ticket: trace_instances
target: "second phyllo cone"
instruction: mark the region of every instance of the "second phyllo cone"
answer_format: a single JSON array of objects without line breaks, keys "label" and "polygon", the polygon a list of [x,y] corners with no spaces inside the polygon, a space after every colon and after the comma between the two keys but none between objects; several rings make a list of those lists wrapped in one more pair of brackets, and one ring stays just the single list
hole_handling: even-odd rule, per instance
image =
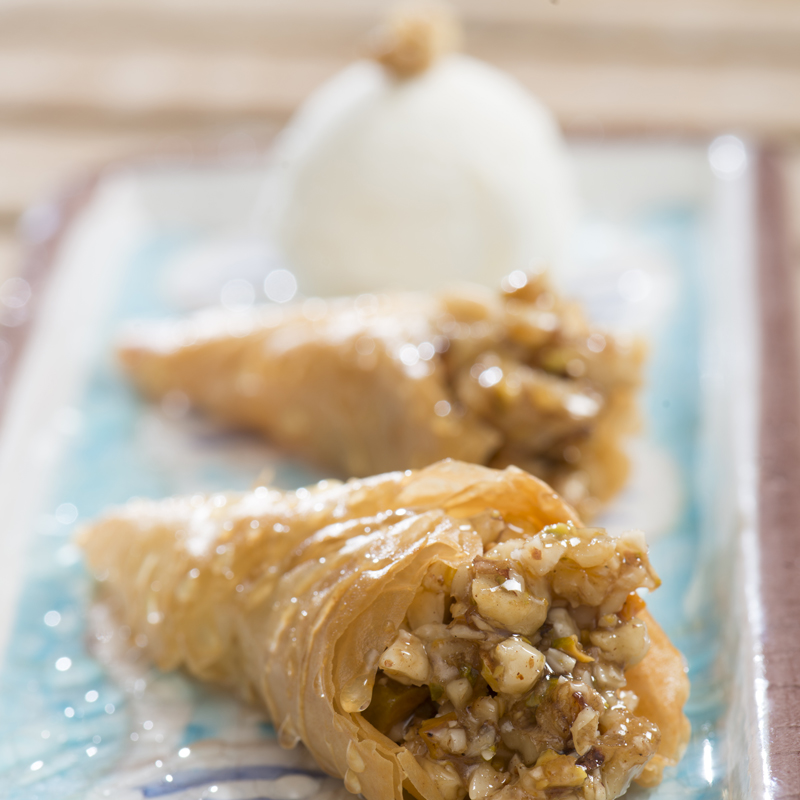
[{"label": "second phyllo cone", "polygon": [[196,407],[231,425],[262,432],[274,443],[342,477],[363,476],[398,469],[416,469],[447,457],[497,467],[515,464],[548,482],[588,519],[623,486],[629,468],[623,440],[637,423],[635,396],[639,385],[643,350],[640,343],[620,340],[590,327],[578,307],[562,301],[543,278],[514,273],[498,295],[477,287],[462,287],[437,295],[397,294],[322,301],[316,298],[290,307],[273,306],[232,313],[209,311],[182,321],[138,326],[119,348],[123,364],[135,383],[151,398],[182,392]]}]

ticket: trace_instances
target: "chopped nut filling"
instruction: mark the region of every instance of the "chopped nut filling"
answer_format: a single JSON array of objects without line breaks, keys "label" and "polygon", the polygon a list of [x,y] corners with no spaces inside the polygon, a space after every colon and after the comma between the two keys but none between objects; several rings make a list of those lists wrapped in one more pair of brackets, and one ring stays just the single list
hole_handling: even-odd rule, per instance
[{"label": "chopped nut filling", "polygon": [[[635,590],[655,588],[659,582],[649,564],[642,534],[632,533],[613,538],[600,529],[579,529],[567,524],[553,525],[525,539],[496,518],[486,553],[455,570],[440,563],[431,570],[406,615],[405,625],[378,660],[379,672],[365,718],[385,735],[408,748],[436,783],[445,800],[544,797],[609,800],[623,793],[656,751],[661,736],[655,724],[635,714],[638,697],[626,688],[625,671],[643,659],[649,646],[646,624],[634,615],[645,606]],[[478,532],[487,521],[473,520]]]}]

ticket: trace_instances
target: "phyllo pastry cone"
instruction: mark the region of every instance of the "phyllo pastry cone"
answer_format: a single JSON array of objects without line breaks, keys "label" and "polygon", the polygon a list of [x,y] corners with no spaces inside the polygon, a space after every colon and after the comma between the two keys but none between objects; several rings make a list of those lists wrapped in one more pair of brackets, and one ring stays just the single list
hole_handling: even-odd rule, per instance
[{"label": "phyllo pastry cone", "polygon": [[587,518],[620,489],[629,471],[622,440],[637,424],[635,396],[639,384],[643,351],[640,343],[622,341],[590,328],[577,306],[563,302],[541,276],[529,277],[514,272],[499,295],[477,287],[461,287],[439,295],[397,294],[325,301],[314,299],[292,307],[265,307],[237,313],[204,312],[185,321],[138,325],[120,348],[121,362],[142,391],[155,398],[180,391],[197,407],[230,424],[263,433],[276,444],[323,466],[339,477],[364,476],[397,469],[419,468],[448,457],[501,468],[513,463],[548,482]]},{"label": "phyllo pastry cone", "polygon": [[657,587],[641,533],[612,537],[600,529],[584,528],[575,513],[546,484],[514,467],[501,471],[447,460],[424,469],[286,492],[262,487],[253,492],[131,502],[85,531],[82,540],[90,568],[102,579],[109,600],[133,632],[146,634],[149,651],[162,669],[184,668],[201,679],[224,684],[266,707],[284,745],[304,743],[321,767],[370,800],[450,800],[494,798],[615,798],[637,777],[649,786],[659,782],[662,768],[679,760],[690,731],[682,710],[689,689],[682,658],[647,613],[636,589]]}]

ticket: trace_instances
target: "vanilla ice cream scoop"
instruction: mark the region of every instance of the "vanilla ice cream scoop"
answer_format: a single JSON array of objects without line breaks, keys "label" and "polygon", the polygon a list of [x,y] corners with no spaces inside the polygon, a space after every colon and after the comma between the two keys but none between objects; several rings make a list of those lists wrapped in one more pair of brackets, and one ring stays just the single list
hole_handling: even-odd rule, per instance
[{"label": "vanilla ice cream scoop", "polygon": [[578,206],[571,168],[562,138],[551,113],[511,76],[474,58],[445,51],[458,37],[439,20],[402,18],[377,44],[373,58],[355,62],[313,93],[278,138],[268,182],[270,232],[299,279],[301,290],[322,294],[357,293],[385,288],[420,289],[459,279],[494,285],[509,271],[529,269],[542,260],[556,270],[563,260]]}]

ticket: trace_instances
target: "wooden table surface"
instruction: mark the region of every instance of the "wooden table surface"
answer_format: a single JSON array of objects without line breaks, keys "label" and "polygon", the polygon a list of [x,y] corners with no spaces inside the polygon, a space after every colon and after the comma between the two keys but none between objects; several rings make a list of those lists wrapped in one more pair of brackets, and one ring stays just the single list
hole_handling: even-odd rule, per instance
[{"label": "wooden table surface", "polygon": [[[10,0],[0,3],[0,282],[19,268],[18,226],[22,212],[71,176],[126,154],[162,148],[177,139],[218,138],[229,134],[265,136],[281,125],[312,88],[357,56],[365,35],[391,4],[381,0],[107,0]],[[706,137],[729,131],[780,147],[787,182],[795,263],[800,264],[800,4],[795,0],[672,0],[668,4],[635,0],[459,0],[454,4],[465,20],[466,50],[508,70],[553,108],[566,131],[591,134],[648,133]]]}]

